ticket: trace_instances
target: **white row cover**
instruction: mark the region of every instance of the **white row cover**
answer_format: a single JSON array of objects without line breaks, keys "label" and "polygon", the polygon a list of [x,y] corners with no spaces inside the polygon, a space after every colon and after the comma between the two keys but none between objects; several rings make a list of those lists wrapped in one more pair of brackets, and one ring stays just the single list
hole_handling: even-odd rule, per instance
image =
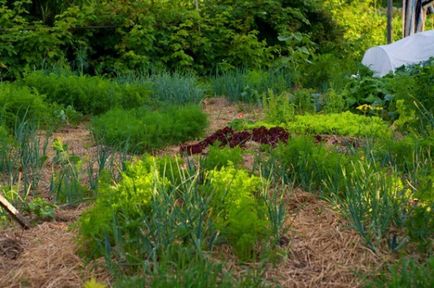
[{"label": "white row cover", "polygon": [[388,45],[373,47],[367,50],[361,63],[368,67],[374,72],[374,76],[382,77],[400,67],[404,65],[410,65],[420,63],[427,60],[432,57],[434,57],[434,30],[417,33]]}]

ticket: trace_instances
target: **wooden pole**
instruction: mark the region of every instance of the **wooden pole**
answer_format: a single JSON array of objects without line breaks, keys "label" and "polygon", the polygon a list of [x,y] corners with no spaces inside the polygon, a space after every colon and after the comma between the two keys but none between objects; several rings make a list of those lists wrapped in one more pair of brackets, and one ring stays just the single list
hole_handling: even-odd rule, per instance
[{"label": "wooden pole", "polygon": [[387,13],[387,42],[388,44],[392,43],[392,26],[393,8],[393,0],[388,0]]},{"label": "wooden pole", "polygon": [[18,223],[20,224],[23,229],[29,229],[30,227],[29,223],[9,201],[0,194],[0,207],[1,207],[6,210],[6,211],[10,216],[10,217]]}]

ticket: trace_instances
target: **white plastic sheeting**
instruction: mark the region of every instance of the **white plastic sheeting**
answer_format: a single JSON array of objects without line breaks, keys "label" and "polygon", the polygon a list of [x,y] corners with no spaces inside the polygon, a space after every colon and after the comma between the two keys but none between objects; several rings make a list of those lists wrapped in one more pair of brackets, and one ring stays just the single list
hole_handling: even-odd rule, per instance
[{"label": "white plastic sheeting", "polygon": [[432,57],[434,57],[434,30],[423,32],[421,32],[405,38],[388,45],[373,47],[367,50],[363,58],[362,63],[373,71],[375,76],[382,77],[400,67],[404,65],[410,65],[420,63],[427,60]]}]

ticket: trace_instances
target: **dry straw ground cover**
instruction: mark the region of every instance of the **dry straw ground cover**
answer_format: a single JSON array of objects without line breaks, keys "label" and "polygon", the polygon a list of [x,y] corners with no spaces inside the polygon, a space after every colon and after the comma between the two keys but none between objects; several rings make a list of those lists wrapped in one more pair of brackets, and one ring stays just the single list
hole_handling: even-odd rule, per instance
[{"label": "dry straw ground cover", "polygon": [[[318,199],[314,195],[295,189],[285,201],[288,215],[287,224],[289,228],[286,237],[290,242],[285,244],[286,254],[283,261],[266,268],[264,276],[272,286],[279,285],[283,287],[357,287],[361,284],[359,275],[373,270],[374,267],[379,267],[386,255],[374,254],[364,246],[360,237],[338,213],[333,210],[330,204]],[[25,232],[16,227],[0,233],[0,243],[14,250],[15,257],[7,256],[5,247],[0,250],[0,287],[82,287],[83,283],[93,277],[110,284],[110,276],[104,269],[103,262],[86,265],[78,255],[75,240],[76,232],[70,227],[83,210],[83,206],[76,209],[58,209],[55,221],[42,223]],[[210,131],[223,127],[240,113],[239,108],[223,99],[209,99],[204,105],[205,111],[209,114],[210,124]],[[53,137],[62,139],[75,154],[89,156],[95,148],[90,141],[90,136],[84,125],[77,128],[68,128],[56,133]],[[220,248],[214,257],[227,259],[226,269],[242,274],[246,267],[239,266],[230,249]],[[259,111],[250,110],[245,113],[244,117],[258,117]],[[171,154],[175,152],[175,148],[168,148],[158,154]],[[49,151],[49,157],[54,155]]]}]

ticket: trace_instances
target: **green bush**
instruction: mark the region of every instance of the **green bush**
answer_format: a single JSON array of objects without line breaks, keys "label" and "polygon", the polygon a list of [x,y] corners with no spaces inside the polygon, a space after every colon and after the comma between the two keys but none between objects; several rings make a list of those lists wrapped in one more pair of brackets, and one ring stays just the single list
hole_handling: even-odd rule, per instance
[{"label": "green bush", "polygon": [[122,84],[104,79],[100,77],[78,76],[70,74],[56,74],[52,73],[48,74],[43,72],[38,71],[29,74],[21,81],[26,85],[35,89],[40,93],[46,95],[46,99],[51,102],[74,107],[76,110],[85,114],[100,114],[109,110],[115,107],[130,108],[134,108],[142,106],[150,102],[149,98],[150,88],[143,84]]},{"label": "green bush", "polygon": [[154,111],[144,108],[130,110],[114,109],[92,119],[90,128],[97,142],[118,148],[126,149],[136,152],[141,152],[161,148],[168,145],[181,143],[185,141],[193,139],[202,135],[207,125],[207,118],[197,105],[189,105],[191,106],[167,107],[161,108],[160,110]]},{"label": "green bush", "polygon": [[[155,174],[155,169],[152,163],[146,161],[153,161],[149,158],[143,161],[139,161],[132,165],[128,165],[125,172],[122,173],[122,180],[115,185],[111,185],[111,177],[105,173],[100,180],[97,197],[94,205],[89,210],[82,214],[78,223],[80,233],[79,238],[83,251],[86,251],[88,256],[93,257],[107,253],[104,246],[104,242],[107,241],[114,243],[117,231],[121,231],[127,235],[134,235],[134,233],[128,233],[129,225],[138,225],[137,221],[150,209],[151,203],[157,187],[163,185],[167,185],[167,181],[159,181],[158,174]],[[131,224],[127,223],[131,220]]]},{"label": "green bush", "polygon": [[68,146],[58,139],[54,139],[52,147],[56,154],[53,160],[53,164],[57,166],[57,170],[53,172],[50,184],[50,191],[53,195],[55,200],[59,203],[66,203],[70,205],[75,205],[80,203],[89,193],[81,183],[82,181],[81,173],[82,165],[82,159],[76,155],[72,154],[68,151]]},{"label": "green bush", "polygon": [[45,97],[40,94],[36,91],[27,87],[23,87],[15,84],[1,83],[0,86],[0,122],[10,129],[13,130],[15,126],[24,121],[30,121],[38,126],[38,125],[45,126],[51,125],[54,119],[53,114],[53,108],[45,102]]},{"label": "green bush", "polygon": [[6,128],[2,125],[0,125],[0,171],[3,172],[11,169],[11,166],[13,166],[12,160],[10,155],[11,151],[11,150],[14,145],[13,139],[9,132],[7,128]]},{"label": "green bush", "polygon": [[307,133],[310,134],[332,134],[354,136],[365,136],[384,137],[391,136],[392,132],[388,127],[388,126],[381,118],[374,116],[370,117],[354,114],[350,112],[344,112],[342,113],[318,114],[296,115],[294,121],[287,123],[286,126],[292,132],[303,134]]}]

